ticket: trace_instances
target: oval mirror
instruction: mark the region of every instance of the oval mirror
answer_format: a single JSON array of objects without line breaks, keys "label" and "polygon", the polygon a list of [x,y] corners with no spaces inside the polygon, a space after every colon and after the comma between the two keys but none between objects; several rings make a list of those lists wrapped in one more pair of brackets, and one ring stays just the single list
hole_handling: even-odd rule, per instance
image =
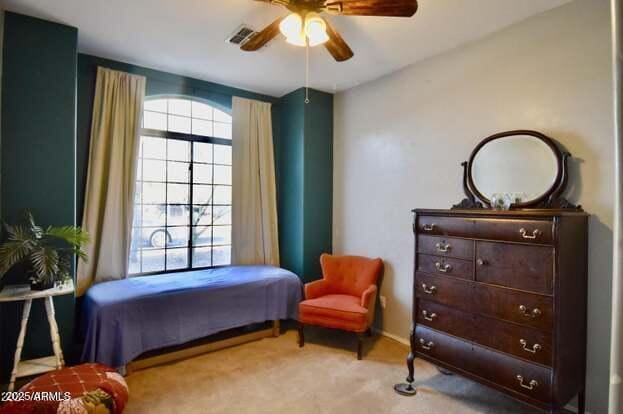
[{"label": "oval mirror", "polygon": [[496,194],[507,194],[513,196],[513,207],[519,207],[537,204],[551,195],[558,187],[562,177],[562,164],[561,153],[553,141],[544,135],[534,131],[512,131],[494,135],[482,141],[472,154],[469,163],[469,184],[476,196],[488,205],[492,205],[492,200]]}]

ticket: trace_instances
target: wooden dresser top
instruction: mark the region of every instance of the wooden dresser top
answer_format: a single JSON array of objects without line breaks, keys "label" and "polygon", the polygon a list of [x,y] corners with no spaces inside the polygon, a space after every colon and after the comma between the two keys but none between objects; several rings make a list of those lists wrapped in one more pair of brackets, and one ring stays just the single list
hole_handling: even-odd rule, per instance
[{"label": "wooden dresser top", "polygon": [[505,210],[481,209],[414,209],[413,212],[419,215],[444,216],[459,216],[492,217],[515,218],[538,217],[579,216],[587,217],[589,215],[585,211],[558,209],[522,209],[503,211]]}]

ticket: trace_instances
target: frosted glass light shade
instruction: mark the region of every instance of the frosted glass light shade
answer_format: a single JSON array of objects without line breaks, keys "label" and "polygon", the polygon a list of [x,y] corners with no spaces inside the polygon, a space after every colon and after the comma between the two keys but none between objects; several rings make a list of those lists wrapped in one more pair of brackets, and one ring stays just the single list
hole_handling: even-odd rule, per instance
[{"label": "frosted glass light shade", "polygon": [[282,34],[288,39],[295,39],[302,36],[303,28],[303,20],[301,16],[295,13],[293,13],[288,16],[281,22],[279,27]]},{"label": "frosted glass light shade", "polygon": [[307,16],[305,24],[305,33],[309,41],[310,46],[313,47],[324,43],[328,41],[329,37],[326,31],[326,23],[320,16],[316,14],[312,15],[311,14]]}]

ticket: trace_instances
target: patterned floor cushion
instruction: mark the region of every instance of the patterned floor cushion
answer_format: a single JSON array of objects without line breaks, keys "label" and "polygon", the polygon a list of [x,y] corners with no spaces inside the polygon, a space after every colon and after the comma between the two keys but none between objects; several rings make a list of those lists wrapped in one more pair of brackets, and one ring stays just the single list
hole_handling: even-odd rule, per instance
[{"label": "patterned floor cushion", "polygon": [[9,401],[0,407],[0,414],[117,414],[122,413],[129,396],[127,385],[124,379],[113,369],[100,364],[84,364],[74,367],[66,368],[48,373],[39,377],[22,387],[16,394],[20,399],[25,399],[30,401]]}]

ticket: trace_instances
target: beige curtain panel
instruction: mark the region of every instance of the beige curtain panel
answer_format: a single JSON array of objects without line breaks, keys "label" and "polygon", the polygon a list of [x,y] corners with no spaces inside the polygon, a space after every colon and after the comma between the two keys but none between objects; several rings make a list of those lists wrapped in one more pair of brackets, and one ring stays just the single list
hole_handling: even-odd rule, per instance
[{"label": "beige curtain panel", "polygon": [[90,233],[92,241],[87,247],[88,262],[79,261],[77,276],[77,294],[82,296],[91,284],[103,281],[121,279],[127,277],[133,215],[133,201],[135,188],[136,168],[139,140],[138,136],[145,93],[146,78],[103,68],[98,68],[91,133],[88,171],[82,227]]},{"label": "beige curtain panel", "polygon": [[279,266],[279,258],[276,189],[271,110],[272,104],[234,97],[233,102],[233,118],[232,153],[233,167],[232,178],[233,182],[232,207],[232,264],[241,265],[265,264]]},{"label": "beige curtain panel", "polygon": [[609,414],[619,414],[623,412],[623,2],[619,0],[612,0],[613,28],[613,50],[615,118],[615,205],[614,238],[612,300],[611,362],[610,367]]}]

